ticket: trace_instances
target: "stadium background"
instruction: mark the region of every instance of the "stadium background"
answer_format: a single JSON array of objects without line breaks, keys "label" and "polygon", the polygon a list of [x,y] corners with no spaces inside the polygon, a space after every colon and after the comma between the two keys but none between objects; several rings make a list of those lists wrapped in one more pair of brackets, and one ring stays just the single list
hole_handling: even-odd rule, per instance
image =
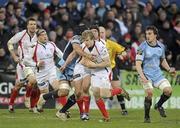
[{"label": "stadium background", "polygon": [[[126,101],[127,108],[142,109],[143,109],[144,93],[144,92],[141,86],[138,81],[137,73],[135,71],[127,69],[123,69],[122,71],[121,69],[121,74],[122,86],[130,93],[131,97],[131,101]],[[9,97],[11,92],[11,90],[14,84],[15,75],[14,74],[14,69],[10,70],[5,70],[2,68],[0,68],[0,108],[7,108],[8,104]],[[167,77],[170,81],[172,85],[173,89],[173,94],[170,100],[164,105],[166,108],[170,108],[174,109],[175,108],[179,109],[180,107],[180,71],[178,71],[177,74],[176,78],[173,78],[170,76],[165,72],[164,72]],[[20,96],[17,98],[16,103],[16,108],[24,108],[23,101],[24,103],[24,97],[23,97],[25,89],[23,87],[20,91]],[[107,100],[106,104],[108,108],[120,108],[115,97],[111,102]],[[56,102],[52,101],[48,103],[46,107],[51,108],[57,107]],[[153,101],[157,101],[161,92],[157,90],[154,90],[155,93]],[[46,2],[46,4],[49,4],[50,0],[36,0],[32,1],[38,3],[39,1],[44,2]],[[93,99],[91,99],[91,108],[96,108],[96,106]],[[153,1],[155,2],[154,6],[157,7],[160,5],[160,1],[158,0]],[[106,0],[106,4],[112,5],[111,4],[115,1],[113,0]],[[176,2],[179,8],[180,2],[179,0],[170,0],[170,2]],[[4,4],[8,2],[5,0],[1,0],[1,1],[0,5],[5,6]],[[93,4],[97,4],[99,0],[92,0]],[[79,5],[83,4],[83,0],[78,0]],[[62,5],[63,4],[65,3],[65,0],[60,0]],[[142,0],[140,1],[145,3],[148,1],[146,0]],[[2,63],[0,65],[1,66],[4,64]],[[180,67],[176,67],[179,68],[180,68]]]}]

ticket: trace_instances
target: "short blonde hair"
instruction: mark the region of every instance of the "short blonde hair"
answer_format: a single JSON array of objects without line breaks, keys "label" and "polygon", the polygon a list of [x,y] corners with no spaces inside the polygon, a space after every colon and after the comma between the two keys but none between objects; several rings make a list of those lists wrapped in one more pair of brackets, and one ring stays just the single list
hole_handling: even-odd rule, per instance
[{"label": "short blonde hair", "polygon": [[82,34],[82,39],[83,41],[87,39],[88,37],[92,40],[95,40],[95,38],[92,31],[90,30],[85,30]]}]

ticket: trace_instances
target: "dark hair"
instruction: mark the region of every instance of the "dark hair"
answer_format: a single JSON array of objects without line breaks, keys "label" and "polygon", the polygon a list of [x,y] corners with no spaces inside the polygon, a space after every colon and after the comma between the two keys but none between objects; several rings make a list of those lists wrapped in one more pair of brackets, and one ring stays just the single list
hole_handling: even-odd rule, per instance
[{"label": "dark hair", "polygon": [[151,25],[153,26],[147,26],[145,31],[152,30],[155,35],[157,35],[158,38],[159,33],[158,35],[158,30],[155,26]]},{"label": "dark hair", "polygon": [[28,25],[30,21],[35,21],[37,20],[32,17],[31,17],[29,18],[28,18],[26,22],[27,24]]},{"label": "dark hair", "polygon": [[96,29],[98,32],[99,37],[100,35],[100,33],[98,25],[94,25],[90,26],[90,31],[92,29]]},{"label": "dark hair", "polygon": [[81,35],[83,31],[88,30],[88,27],[86,25],[82,24],[77,26],[74,28],[74,31],[75,35]]},{"label": "dark hair", "polygon": [[99,29],[98,25],[93,25],[89,27],[91,28],[89,29],[94,29],[98,30],[99,33]]}]

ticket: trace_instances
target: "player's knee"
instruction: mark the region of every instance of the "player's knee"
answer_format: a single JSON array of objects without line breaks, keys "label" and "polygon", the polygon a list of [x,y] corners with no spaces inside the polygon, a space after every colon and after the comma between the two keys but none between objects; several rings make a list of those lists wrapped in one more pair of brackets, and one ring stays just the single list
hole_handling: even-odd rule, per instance
[{"label": "player's knee", "polygon": [[83,88],[83,92],[86,94],[90,93],[89,92],[89,88]]},{"label": "player's knee", "polygon": [[67,96],[69,94],[69,90],[65,89],[59,89],[58,92],[58,96]]},{"label": "player's knee", "polygon": [[171,96],[172,92],[172,88],[171,87],[167,87],[163,89],[163,93],[167,96]]},{"label": "player's knee", "polygon": [[147,97],[151,99],[153,95],[153,90],[149,89],[145,91],[147,92],[146,93]]},{"label": "player's knee", "polygon": [[66,82],[61,82],[59,85],[59,83],[55,85],[58,85],[53,87],[55,88],[53,89],[58,90],[58,96],[67,96],[69,93],[70,88],[68,83]]},{"label": "player's knee", "polygon": [[29,76],[28,82],[29,80],[29,84],[32,86],[35,86],[36,82],[37,82],[35,78],[36,77],[31,76],[30,78]]},{"label": "player's knee", "polygon": [[21,83],[16,83],[14,87],[17,91],[19,89],[24,85]]},{"label": "player's knee", "polygon": [[81,91],[75,91],[75,94],[78,99],[82,96],[82,95]]}]

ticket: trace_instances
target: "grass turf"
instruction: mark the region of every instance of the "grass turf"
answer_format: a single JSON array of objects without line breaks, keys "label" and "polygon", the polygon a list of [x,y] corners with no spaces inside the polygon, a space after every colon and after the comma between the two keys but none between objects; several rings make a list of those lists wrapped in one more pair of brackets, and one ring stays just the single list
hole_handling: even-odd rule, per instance
[{"label": "grass turf", "polygon": [[157,111],[151,109],[151,119],[152,123],[147,124],[143,122],[143,110],[134,109],[129,110],[129,115],[127,116],[122,116],[119,110],[116,109],[110,110],[109,109],[111,120],[110,122],[102,122],[104,123],[97,121],[102,118],[101,117],[100,112],[97,110],[91,110],[90,115],[90,120],[86,122],[81,121],[79,118],[79,114],[77,110],[71,110],[71,118],[67,121],[64,122],[54,116],[57,110],[53,109],[47,109],[41,114],[35,114],[31,113],[26,109],[16,109],[16,113],[10,113],[5,109],[1,109],[0,112],[0,128],[180,128],[180,109],[170,109],[166,110],[167,116],[167,118],[162,118]]}]

